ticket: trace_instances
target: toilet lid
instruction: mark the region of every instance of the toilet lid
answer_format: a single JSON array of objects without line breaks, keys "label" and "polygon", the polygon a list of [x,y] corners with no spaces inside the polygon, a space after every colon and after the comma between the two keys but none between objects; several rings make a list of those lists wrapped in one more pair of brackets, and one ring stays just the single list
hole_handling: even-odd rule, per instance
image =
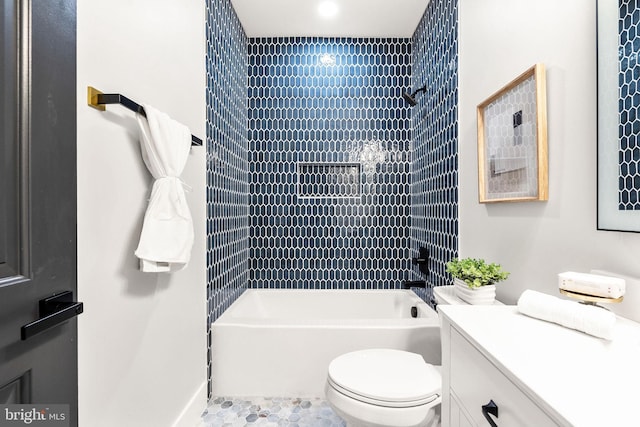
[{"label": "toilet lid", "polygon": [[360,401],[388,407],[406,407],[422,405],[437,399],[441,393],[441,376],[437,369],[424,361],[421,355],[405,351],[386,349],[369,349],[349,353],[339,356],[330,363],[328,370],[328,382],[338,391]]}]

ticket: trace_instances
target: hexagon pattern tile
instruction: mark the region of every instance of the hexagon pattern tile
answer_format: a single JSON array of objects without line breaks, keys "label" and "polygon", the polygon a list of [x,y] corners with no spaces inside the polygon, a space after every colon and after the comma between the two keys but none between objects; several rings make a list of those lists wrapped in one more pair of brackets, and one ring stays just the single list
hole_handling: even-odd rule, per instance
[{"label": "hexagon pattern tile", "polygon": [[[413,66],[412,84],[414,90],[426,84],[426,93],[416,95],[417,104],[412,110],[413,147],[411,169],[411,256],[416,257],[420,246],[428,247],[431,256],[429,282],[434,286],[451,285],[451,278],[445,271],[445,264],[458,254],[458,76],[458,0],[433,0],[429,4],[413,38],[412,44]],[[413,265],[412,280],[422,280],[425,276]],[[428,302],[428,294],[420,294]]]},{"label": "hexagon pattern tile", "polygon": [[536,118],[536,79],[532,76],[488,105],[485,109],[484,115],[485,125],[486,148],[488,155],[485,166],[487,187],[487,199],[534,197],[538,196],[537,139]]},{"label": "hexagon pattern tile", "polygon": [[620,45],[619,60],[620,71],[619,80],[620,99],[619,104],[619,132],[620,140],[619,163],[619,210],[640,210],[640,51],[640,6],[636,0],[630,1],[620,1],[619,16]]},{"label": "hexagon pattern tile", "polygon": [[[261,38],[249,40],[249,209],[250,235],[249,239],[250,287],[263,288],[341,289],[360,288],[396,288],[405,280],[409,269],[410,137],[410,112],[400,94],[409,87],[411,68],[411,41],[406,39]],[[353,177],[355,163],[359,165],[360,177]]]},{"label": "hexagon pattern tile", "polygon": [[[248,268],[248,232],[247,135],[246,131],[247,115],[247,67],[247,39],[229,0],[208,0],[206,4],[207,66],[207,85],[206,89],[207,109],[207,289],[208,318],[207,322],[208,350],[208,370],[210,379],[211,365],[210,324],[247,288]],[[209,384],[209,397],[211,392],[211,384]]]},{"label": "hexagon pattern tile", "polygon": [[[410,263],[419,246],[426,246],[432,251],[430,285],[450,284],[443,265],[457,254],[458,213],[457,196],[457,0],[432,0],[412,39],[274,38],[247,39],[229,0],[206,0],[207,71],[207,297],[210,325],[249,286],[259,288],[397,288],[407,279],[416,280],[424,278]],[[428,89],[411,109],[402,98],[402,93],[426,84]],[[418,291],[424,299],[430,300],[430,290]]]},{"label": "hexagon pattern tile", "polygon": [[346,422],[337,416],[327,402],[318,398],[303,399],[299,398],[263,398],[259,397],[241,398],[235,398],[213,397],[203,415],[200,427],[234,427],[257,426],[282,427],[346,427]]}]

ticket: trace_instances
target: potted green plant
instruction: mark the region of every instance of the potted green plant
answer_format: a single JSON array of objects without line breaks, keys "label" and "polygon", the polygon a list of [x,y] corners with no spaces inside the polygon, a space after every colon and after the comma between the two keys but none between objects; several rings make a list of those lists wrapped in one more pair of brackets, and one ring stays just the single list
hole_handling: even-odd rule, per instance
[{"label": "potted green plant", "polygon": [[492,304],[495,299],[495,284],[508,278],[509,273],[503,270],[499,264],[489,263],[482,259],[468,258],[462,259],[453,259],[446,264],[446,271],[453,276],[456,295],[462,300],[471,304]]}]

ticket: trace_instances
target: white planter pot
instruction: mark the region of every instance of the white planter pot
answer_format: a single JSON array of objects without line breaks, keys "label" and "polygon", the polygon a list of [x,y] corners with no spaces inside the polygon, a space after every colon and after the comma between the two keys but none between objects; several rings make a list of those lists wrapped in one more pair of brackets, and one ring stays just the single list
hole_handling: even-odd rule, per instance
[{"label": "white planter pot", "polygon": [[455,293],[460,299],[470,304],[477,305],[491,305],[495,301],[496,291],[496,285],[488,285],[477,288],[469,288],[467,284],[462,280],[454,278]]}]

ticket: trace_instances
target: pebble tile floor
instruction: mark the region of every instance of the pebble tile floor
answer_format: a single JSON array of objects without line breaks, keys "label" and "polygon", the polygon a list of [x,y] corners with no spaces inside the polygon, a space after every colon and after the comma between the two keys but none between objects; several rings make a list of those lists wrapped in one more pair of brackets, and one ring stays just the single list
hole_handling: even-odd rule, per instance
[{"label": "pebble tile floor", "polygon": [[218,397],[211,400],[208,407],[203,414],[201,426],[206,427],[270,426],[277,427],[283,426],[292,427],[345,427],[346,423],[341,418],[335,414],[327,402],[321,399],[279,398],[230,398]]}]

